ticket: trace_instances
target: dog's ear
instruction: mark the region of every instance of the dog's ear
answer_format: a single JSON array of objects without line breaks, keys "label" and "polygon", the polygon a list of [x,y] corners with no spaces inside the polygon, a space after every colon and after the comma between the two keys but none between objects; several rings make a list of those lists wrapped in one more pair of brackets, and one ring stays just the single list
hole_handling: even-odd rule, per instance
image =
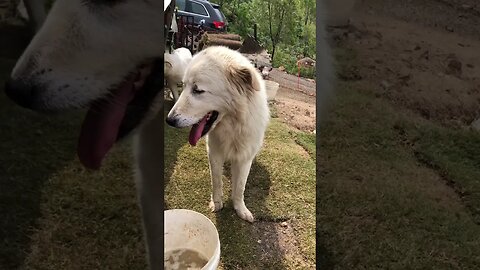
[{"label": "dog's ear", "polygon": [[236,85],[238,89],[253,91],[259,91],[260,89],[260,85],[258,81],[258,77],[252,72],[254,72],[251,68],[245,67],[231,67],[230,70],[230,78],[232,82]]}]

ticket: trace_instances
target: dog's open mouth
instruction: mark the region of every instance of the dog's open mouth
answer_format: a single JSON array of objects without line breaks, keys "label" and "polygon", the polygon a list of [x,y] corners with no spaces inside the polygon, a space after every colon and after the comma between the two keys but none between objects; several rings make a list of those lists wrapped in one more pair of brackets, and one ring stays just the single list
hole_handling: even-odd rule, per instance
[{"label": "dog's open mouth", "polygon": [[117,88],[112,90],[108,96],[100,99],[93,102],[83,122],[77,150],[79,158],[83,165],[92,169],[98,169],[101,165],[102,161],[115,142],[122,138],[139,125],[142,119],[143,119],[155,97],[161,89],[158,85],[153,77],[157,77],[158,73],[162,70],[157,61],[156,63],[142,66],[134,73],[129,75]]},{"label": "dog's open mouth", "polygon": [[200,121],[192,126],[189,137],[189,143],[194,147],[202,136],[206,135],[211,128],[213,124],[216,120],[219,114],[217,111],[212,111],[208,113],[200,120]]}]

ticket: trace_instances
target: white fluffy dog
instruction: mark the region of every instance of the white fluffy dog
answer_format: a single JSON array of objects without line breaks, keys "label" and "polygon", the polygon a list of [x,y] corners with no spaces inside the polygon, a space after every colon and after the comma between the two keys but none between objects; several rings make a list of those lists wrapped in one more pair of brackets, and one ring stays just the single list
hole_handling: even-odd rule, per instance
[{"label": "white fluffy dog", "polygon": [[188,65],[192,58],[191,52],[186,48],[179,48],[174,50],[171,54],[166,52],[164,55],[164,73],[168,88],[171,90],[175,101],[177,101],[179,97],[178,84],[181,84],[183,76]]},{"label": "white fluffy dog", "polygon": [[244,203],[244,192],[247,179],[254,158],[262,146],[264,135],[270,116],[267,99],[265,84],[260,73],[254,67],[247,58],[240,53],[222,46],[213,46],[202,51],[194,56],[183,77],[184,88],[177,102],[168,114],[167,123],[172,126],[179,128],[192,126],[189,138],[190,145],[195,145],[202,136],[207,135],[207,148],[213,189],[210,207],[213,211],[218,211],[223,208],[222,193],[222,180],[223,166],[226,161],[231,161],[232,187],[231,198],[235,209],[240,218],[250,222],[255,221],[253,216]]}]

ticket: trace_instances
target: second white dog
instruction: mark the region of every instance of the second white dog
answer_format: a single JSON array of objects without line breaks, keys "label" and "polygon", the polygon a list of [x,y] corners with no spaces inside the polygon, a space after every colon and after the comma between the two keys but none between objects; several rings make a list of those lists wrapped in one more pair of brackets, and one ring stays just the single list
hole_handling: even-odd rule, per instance
[{"label": "second white dog", "polygon": [[192,54],[188,49],[184,48],[178,48],[171,53],[173,54],[167,53],[164,54],[164,63],[165,61],[164,69],[164,73],[168,88],[171,90],[175,101],[177,101],[179,97],[178,86],[182,81],[183,76],[188,65],[192,58]]}]

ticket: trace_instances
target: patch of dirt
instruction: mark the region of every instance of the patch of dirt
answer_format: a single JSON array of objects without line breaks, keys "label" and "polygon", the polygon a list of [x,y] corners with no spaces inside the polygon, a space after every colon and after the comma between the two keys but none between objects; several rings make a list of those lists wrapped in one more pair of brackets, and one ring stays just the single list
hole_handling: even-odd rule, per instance
[{"label": "patch of dirt", "polygon": [[351,49],[356,52],[357,58],[356,64],[341,71],[338,77],[346,81],[351,77],[358,78],[354,82],[358,88],[373,92],[376,96],[386,98],[394,103],[412,110],[427,119],[436,121],[445,125],[456,127],[467,126],[480,116],[480,49],[480,2],[471,0],[456,1],[434,0],[417,1],[397,0],[378,1],[374,0],[365,0],[360,2],[352,17],[352,23],[349,27],[332,29],[331,33],[338,46]]},{"label": "patch of dirt", "polygon": [[259,260],[267,260],[267,258],[283,258],[293,264],[292,266],[302,269],[308,269],[312,267],[311,265],[307,265],[303,256],[298,246],[298,242],[294,232],[294,230],[290,221],[278,222],[256,221],[254,226],[252,227],[253,235],[258,236],[257,243],[258,254],[260,254]]},{"label": "patch of dirt", "polygon": [[[403,107],[424,118],[452,128],[465,128],[480,117],[480,26],[480,2],[475,0],[425,0],[421,1],[401,0],[359,0],[349,26],[329,29],[332,40],[339,49],[352,52],[343,57],[353,57],[345,66],[339,66],[338,78],[358,90],[373,94],[377,97],[386,99],[399,106]],[[425,186],[425,194],[435,199],[440,205],[460,211],[463,206],[461,202],[462,192],[455,189],[455,183],[441,175],[427,173],[436,169],[416,154],[420,165],[427,167],[415,173],[424,174],[418,178],[424,180],[419,185]],[[446,183],[431,189],[432,183]],[[407,146],[412,147],[414,143],[409,141]]]},{"label": "patch of dirt", "polygon": [[315,105],[316,97],[316,86],[315,82],[307,79],[288,74],[277,69],[273,69],[270,74],[270,80],[274,81],[280,84],[280,86],[274,101],[277,111],[277,117],[287,124],[300,130],[309,132],[313,132],[316,127],[316,109]]}]

